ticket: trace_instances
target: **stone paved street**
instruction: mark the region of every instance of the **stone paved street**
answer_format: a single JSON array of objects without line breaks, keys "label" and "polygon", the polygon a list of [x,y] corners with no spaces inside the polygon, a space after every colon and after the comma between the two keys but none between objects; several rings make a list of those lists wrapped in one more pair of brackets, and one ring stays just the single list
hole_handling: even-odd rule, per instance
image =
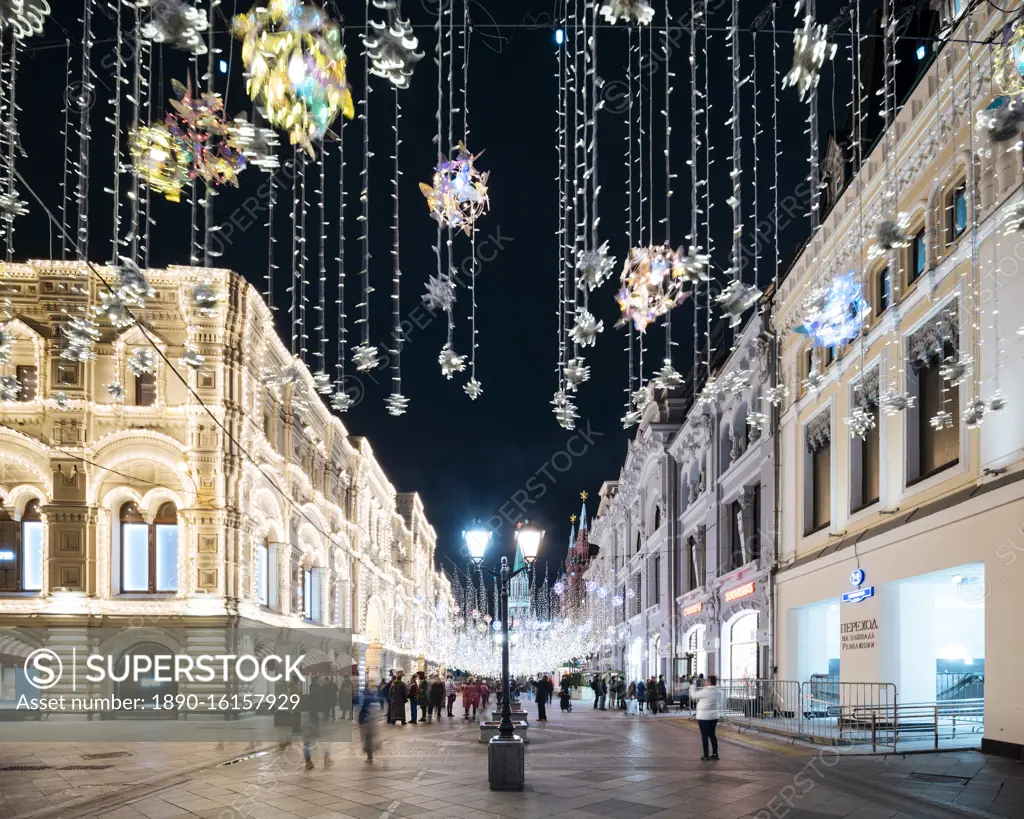
[{"label": "stone paved street", "polygon": [[[254,749],[166,744],[79,748],[25,745],[0,751],[2,765],[111,765],[99,771],[0,771],[0,817],[60,817],[64,819],[157,819],[273,817],[380,819],[421,816],[473,818],[538,817],[642,819],[646,817],[756,819],[926,819],[965,816],[1024,817],[1024,765],[965,752],[888,758],[842,755],[838,750],[787,745],[765,737],[721,730],[721,762],[700,763],[699,735],[694,722],[672,715],[629,717],[614,712],[598,713],[585,705],[566,715],[553,708],[548,725],[531,724],[527,759],[527,789],[521,793],[493,793],[487,787],[486,746],[476,743],[477,729],[458,718],[431,725],[380,726],[382,743],[373,765],[366,764],[357,742],[334,748],[335,765],[324,771],[321,751],[314,753],[315,770],[303,770],[300,747]],[[81,758],[83,753],[131,753],[101,760]]]}]

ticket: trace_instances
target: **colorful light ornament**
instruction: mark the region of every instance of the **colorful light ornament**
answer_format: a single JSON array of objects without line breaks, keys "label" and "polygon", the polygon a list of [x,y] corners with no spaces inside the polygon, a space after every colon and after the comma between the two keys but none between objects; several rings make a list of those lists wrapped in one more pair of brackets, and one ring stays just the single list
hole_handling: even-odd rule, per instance
[{"label": "colorful light ornament", "polygon": [[139,9],[152,9],[141,29],[141,36],[155,43],[165,43],[176,49],[198,55],[205,54],[208,49],[201,34],[208,29],[209,23],[206,10],[189,4],[182,0],[137,0],[136,4]]},{"label": "colorful light ornament", "polygon": [[625,261],[621,277],[621,288],[616,298],[622,313],[619,325],[631,320],[638,331],[643,333],[649,324],[685,300],[689,294],[685,288],[686,283],[693,281],[693,274],[682,251],[672,249],[668,244],[631,248]]},{"label": "colorful light ornament", "polygon": [[[820,79],[820,73],[826,62],[834,58],[838,45],[828,42],[828,26],[816,24],[809,13],[804,18],[803,28],[796,31],[794,37],[794,49],[793,66],[783,79],[782,88],[793,87],[797,88],[801,101],[806,101],[817,87]],[[798,17],[802,4],[802,0],[796,3],[795,12]]]},{"label": "colorful light ornament", "polygon": [[316,158],[312,142],[321,140],[339,114],[350,120],[355,114],[353,101],[346,75],[347,59],[338,25],[316,6],[296,0],[269,0],[266,6],[256,6],[247,14],[237,16],[233,22],[233,34],[243,42],[242,57],[248,76],[247,91],[251,99],[258,102],[264,115],[271,124],[289,134],[291,144],[300,145],[310,156]]},{"label": "colorful light ornament", "polygon": [[149,126],[144,126],[131,130],[129,138],[129,151],[132,161],[133,170],[143,183],[156,192],[164,195],[167,200],[176,203],[180,202],[180,193],[189,180],[189,173],[181,143],[172,135],[165,123],[156,123]]},{"label": "colorful light ornament", "polygon": [[462,231],[467,235],[471,234],[476,220],[489,208],[488,187],[489,172],[481,172],[474,164],[481,154],[471,155],[463,143],[458,142],[458,155],[452,160],[441,157],[435,171],[431,186],[420,182],[420,190],[427,199],[432,217],[443,226]]},{"label": "colorful light ornament", "polygon": [[794,331],[809,336],[815,346],[826,347],[840,346],[857,337],[871,309],[861,293],[855,274],[851,272],[834,278],[828,285],[814,288],[803,304],[803,321]]},{"label": "colorful light ornament", "polygon": [[370,73],[386,79],[398,89],[407,89],[416,64],[424,57],[424,52],[417,51],[419,44],[409,21],[398,17],[398,0],[374,0],[374,6],[389,10],[389,20],[385,22],[370,20],[371,34],[363,37],[363,41],[370,64]]},{"label": "colorful light ornament", "polygon": [[10,29],[15,38],[22,39],[41,33],[46,18],[51,10],[47,0],[0,0],[0,29]]},{"label": "colorful light ornament", "polygon": [[209,185],[230,184],[237,187],[239,173],[246,167],[246,161],[240,150],[231,143],[231,131],[224,115],[223,102],[219,94],[207,93],[193,96],[190,80],[186,86],[173,79],[172,84],[176,98],[169,101],[173,109],[166,117],[166,124],[171,135],[179,140],[182,157],[190,178],[199,178]]},{"label": "colorful light ornament", "polygon": [[994,63],[993,77],[1004,94],[1014,95],[1024,92],[1024,25],[1018,25],[1012,31],[1008,29],[999,47],[995,49],[993,57]]},{"label": "colorful light ornament", "polygon": [[645,0],[608,0],[600,5],[599,12],[609,24],[614,24],[620,21],[628,23],[635,21],[638,25],[647,25],[653,20],[655,12],[653,7]]}]

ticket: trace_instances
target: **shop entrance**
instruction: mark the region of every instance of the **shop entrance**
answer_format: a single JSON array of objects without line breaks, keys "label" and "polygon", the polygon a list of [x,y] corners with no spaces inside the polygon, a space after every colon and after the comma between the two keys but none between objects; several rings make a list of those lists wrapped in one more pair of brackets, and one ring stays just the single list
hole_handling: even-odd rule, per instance
[{"label": "shop entrance", "polygon": [[733,681],[758,679],[758,613],[749,611],[739,613],[723,625],[724,654],[723,659],[723,679]]},{"label": "shop entrance", "polygon": [[706,625],[700,624],[693,627],[688,633],[686,639],[687,653],[692,655],[693,661],[690,671],[694,676],[703,674],[706,679],[708,673],[707,668],[707,653],[705,649]]}]

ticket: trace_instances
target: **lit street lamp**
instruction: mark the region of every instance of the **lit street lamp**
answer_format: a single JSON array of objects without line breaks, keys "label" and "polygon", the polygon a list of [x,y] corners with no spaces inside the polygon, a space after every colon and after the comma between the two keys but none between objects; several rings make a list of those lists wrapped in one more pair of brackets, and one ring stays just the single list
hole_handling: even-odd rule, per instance
[{"label": "lit street lamp", "polygon": [[[509,666],[509,595],[511,579],[529,568],[536,560],[544,532],[533,524],[527,523],[516,530],[516,538],[526,565],[515,571],[510,571],[506,557],[502,556],[499,572],[485,569],[500,582],[500,604],[502,667],[502,709],[498,735],[491,739],[489,745],[489,781],[491,790],[523,790],[525,778],[525,748],[522,738],[517,736],[512,721]],[[471,558],[476,566],[480,567],[490,540],[491,532],[478,525],[463,533]]]}]

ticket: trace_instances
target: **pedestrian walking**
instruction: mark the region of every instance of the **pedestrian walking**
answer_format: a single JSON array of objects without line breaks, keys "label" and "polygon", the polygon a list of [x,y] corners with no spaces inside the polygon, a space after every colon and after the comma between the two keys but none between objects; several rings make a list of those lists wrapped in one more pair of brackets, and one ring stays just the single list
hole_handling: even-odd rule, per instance
[{"label": "pedestrian walking", "polygon": [[408,687],[408,695],[410,707],[410,724],[417,724],[418,720],[419,690],[419,678],[417,673],[414,673]]},{"label": "pedestrian walking", "polygon": [[534,683],[535,691],[535,700],[537,704],[538,712],[538,721],[547,721],[546,710],[546,706],[553,694],[553,685],[546,674],[539,680]]},{"label": "pedestrian walking", "polygon": [[358,717],[358,722],[367,763],[373,763],[373,756],[377,743],[377,729],[376,722],[378,718],[371,709],[371,705],[379,699],[368,683],[363,695],[363,700]]},{"label": "pedestrian walking", "polygon": [[637,681],[636,690],[636,694],[639,712],[643,712],[646,701],[646,686],[643,680]]},{"label": "pedestrian walking", "polygon": [[480,701],[482,710],[486,710],[489,703],[490,689],[486,680],[480,680]]},{"label": "pedestrian walking", "polygon": [[418,673],[418,690],[419,722],[430,722],[430,715],[429,696],[430,682],[426,677],[426,673],[422,671]]},{"label": "pedestrian walking", "polygon": [[323,690],[325,686],[321,685],[314,679],[306,700],[307,715],[302,727],[304,764],[305,770],[311,770],[315,767],[312,757],[312,749],[317,746],[323,751],[323,766],[328,769],[333,763],[331,756],[331,747],[329,742],[321,742],[321,717],[323,713]]},{"label": "pedestrian walking", "polygon": [[339,685],[338,702],[342,719],[346,719],[351,720],[352,716],[353,702],[353,691],[354,693],[352,678],[350,674],[344,674]]},{"label": "pedestrian walking", "polygon": [[690,679],[684,676],[680,678],[680,711],[690,708],[690,694],[691,686]]},{"label": "pedestrian walking", "polygon": [[646,685],[649,709],[652,714],[658,714],[658,699],[656,682],[653,676],[648,678]]},{"label": "pedestrian walking", "polygon": [[[703,752],[702,761],[719,761],[718,746],[716,732],[719,715],[719,692],[717,686],[717,679],[716,675],[709,675],[707,684],[691,695],[691,700],[696,701],[696,716],[701,735],[702,748]],[[709,742],[711,747],[711,753],[709,757]]]},{"label": "pedestrian walking", "polygon": [[598,704],[599,710],[607,710],[606,706],[608,689],[608,683],[602,676],[598,682],[599,687],[598,694]]},{"label": "pedestrian walking", "polygon": [[659,675],[656,687],[657,689],[659,705],[659,711],[663,713],[667,712],[668,696],[667,688],[664,675]]},{"label": "pedestrian walking", "polygon": [[563,676],[560,685],[560,703],[561,711],[566,712],[571,712],[572,708],[571,695],[571,687],[567,676]]},{"label": "pedestrian walking", "polygon": [[445,700],[445,684],[439,676],[435,674],[432,678],[429,694],[429,704],[428,715],[436,711],[437,720],[440,721]]},{"label": "pedestrian walking", "polygon": [[381,708],[386,714],[388,724],[391,724],[391,702],[390,693],[394,678],[393,674],[387,681],[382,681],[380,688],[380,696]]},{"label": "pedestrian walking", "polygon": [[406,704],[408,697],[408,688],[403,678],[404,672],[400,670],[390,688],[390,723],[393,724],[400,721],[403,726],[406,725]]},{"label": "pedestrian walking", "polygon": [[464,720],[471,720],[470,710],[472,710],[472,719],[476,719],[477,708],[479,704],[480,692],[479,686],[473,677],[468,677],[462,688],[462,693],[464,712]]},{"label": "pedestrian walking", "polygon": [[447,715],[449,718],[453,717],[453,704],[457,696],[457,687],[451,674],[448,674],[445,683],[445,693],[447,700]]},{"label": "pedestrian walking", "polygon": [[593,706],[594,710],[597,710],[599,706],[599,687],[600,674],[594,674],[590,684],[590,686],[594,694],[594,702]]}]

